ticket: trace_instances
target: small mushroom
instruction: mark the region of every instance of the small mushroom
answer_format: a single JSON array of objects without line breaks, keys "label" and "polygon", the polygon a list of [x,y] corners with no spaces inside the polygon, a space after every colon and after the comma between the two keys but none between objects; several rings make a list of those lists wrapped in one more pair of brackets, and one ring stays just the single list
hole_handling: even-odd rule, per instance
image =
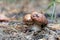
[{"label": "small mushroom", "polygon": [[3,14],[0,14],[0,22],[9,22],[11,20]]},{"label": "small mushroom", "polygon": [[43,27],[47,25],[48,23],[48,22],[45,16],[44,17],[44,13],[43,15],[41,11],[41,13],[35,12],[34,11],[31,15],[31,17],[34,21],[35,22],[41,26]]},{"label": "small mushroom", "polygon": [[31,14],[26,14],[23,18],[24,23],[27,24],[33,24],[33,21],[31,17]]}]

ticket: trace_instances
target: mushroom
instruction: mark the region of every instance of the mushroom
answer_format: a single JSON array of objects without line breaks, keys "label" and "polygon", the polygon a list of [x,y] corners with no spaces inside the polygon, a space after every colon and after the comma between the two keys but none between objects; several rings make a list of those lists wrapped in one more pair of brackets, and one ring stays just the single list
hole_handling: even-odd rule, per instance
[{"label": "mushroom", "polygon": [[0,22],[9,22],[11,20],[3,14],[0,14]]},{"label": "mushroom", "polygon": [[35,22],[41,26],[43,27],[47,25],[48,23],[47,19],[44,15],[44,13],[43,15],[41,11],[41,13],[35,12],[34,11],[31,15],[32,20],[34,20],[34,22]]},{"label": "mushroom", "polygon": [[33,24],[33,21],[31,17],[31,14],[26,14],[23,18],[24,23],[27,24]]}]

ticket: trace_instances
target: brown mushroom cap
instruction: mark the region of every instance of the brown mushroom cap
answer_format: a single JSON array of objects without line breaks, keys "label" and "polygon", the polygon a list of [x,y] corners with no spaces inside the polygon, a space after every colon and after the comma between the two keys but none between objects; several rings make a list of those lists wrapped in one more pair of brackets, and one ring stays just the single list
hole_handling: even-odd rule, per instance
[{"label": "brown mushroom cap", "polygon": [[11,20],[3,14],[0,14],[0,22],[7,22]]},{"label": "brown mushroom cap", "polygon": [[44,15],[44,14],[36,12],[33,12],[31,15],[33,20],[36,22],[38,23],[36,24],[47,25],[48,23],[48,22],[45,16]]},{"label": "brown mushroom cap", "polygon": [[31,14],[26,14],[23,18],[24,23],[27,24],[33,24],[33,20],[31,18]]}]

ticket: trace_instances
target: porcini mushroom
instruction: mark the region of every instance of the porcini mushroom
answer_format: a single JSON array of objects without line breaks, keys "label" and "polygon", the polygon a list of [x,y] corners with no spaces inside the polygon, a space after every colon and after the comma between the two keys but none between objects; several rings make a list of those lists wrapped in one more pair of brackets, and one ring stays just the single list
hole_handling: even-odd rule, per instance
[{"label": "porcini mushroom", "polygon": [[33,21],[31,17],[31,14],[26,14],[23,18],[24,23],[27,24],[33,24]]},{"label": "porcini mushroom", "polygon": [[34,21],[35,22],[41,26],[43,27],[47,25],[48,23],[47,19],[44,15],[44,14],[36,12],[33,12],[31,15],[31,17]]}]

